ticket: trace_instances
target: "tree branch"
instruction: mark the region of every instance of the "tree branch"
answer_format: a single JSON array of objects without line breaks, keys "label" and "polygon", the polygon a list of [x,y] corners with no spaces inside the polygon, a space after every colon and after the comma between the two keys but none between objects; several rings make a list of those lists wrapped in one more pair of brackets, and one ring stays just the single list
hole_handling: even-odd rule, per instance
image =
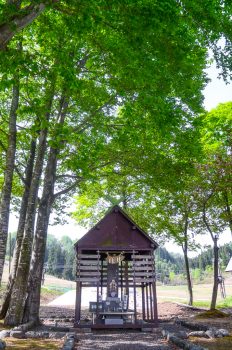
[{"label": "tree branch", "polygon": [[203,211],[202,215],[203,221],[206,227],[210,234],[213,241],[214,241],[214,238],[213,233],[207,220],[206,215],[206,201],[204,201],[203,206]]},{"label": "tree branch", "polygon": [[6,147],[0,139],[0,145],[5,153],[7,152],[7,148]]},{"label": "tree branch", "polygon": [[26,185],[26,182],[23,176],[17,166],[16,164],[15,166],[15,170],[22,182]]},{"label": "tree branch", "polygon": [[[13,37],[15,34],[30,24],[34,20],[44,11],[46,7],[49,2],[45,1],[41,1],[40,3],[35,4],[31,3],[31,4],[21,9],[16,11],[9,19],[8,17],[8,21],[0,25],[0,49],[4,49],[8,43]],[[51,0],[50,4],[51,3],[55,3],[59,0]]]},{"label": "tree branch", "polygon": [[57,174],[56,179],[63,178],[68,178],[77,179],[75,180],[80,179],[81,179],[81,178],[75,175],[65,174],[61,174],[63,175],[58,175]]},{"label": "tree branch", "polygon": [[111,96],[105,103],[95,110],[95,111],[85,118],[85,120],[76,128],[74,128],[73,132],[83,132],[89,125],[88,123],[90,122],[92,118],[98,114],[104,108],[109,105],[109,103],[113,101],[117,96],[117,95],[115,96]]},{"label": "tree branch", "polygon": [[72,190],[73,189],[78,185],[81,180],[81,179],[79,180],[74,182],[73,184],[58,192],[53,195],[53,202],[60,196],[65,194]]}]

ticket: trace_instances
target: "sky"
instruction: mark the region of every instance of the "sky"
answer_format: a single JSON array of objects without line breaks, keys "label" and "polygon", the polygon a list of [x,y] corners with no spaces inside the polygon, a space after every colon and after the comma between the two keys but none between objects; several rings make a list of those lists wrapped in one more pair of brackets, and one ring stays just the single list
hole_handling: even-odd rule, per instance
[{"label": "sky", "polygon": [[204,103],[205,108],[209,111],[214,108],[220,103],[229,102],[227,101],[232,101],[232,83],[226,85],[222,79],[218,79],[218,71],[216,68],[216,64],[214,63],[206,70],[211,80],[211,82],[207,84],[207,85],[203,92],[205,98]]},{"label": "sky", "polygon": [[[228,84],[226,85],[222,79],[218,79],[218,71],[214,62],[207,70],[208,75],[211,80],[207,85],[203,92],[205,98],[204,105],[208,111],[216,107],[220,103],[232,101],[232,84]],[[69,223],[64,225],[50,226],[49,227],[48,233],[55,235],[58,239],[65,235],[69,236],[73,240],[78,240],[86,233],[86,229],[77,225],[73,219],[69,218]],[[231,241],[231,236],[228,231],[221,235],[220,234],[219,246]],[[182,253],[181,249],[176,245],[172,242],[166,242],[165,247],[171,252],[175,252]],[[17,230],[17,221],[15,217],[11,214],[9,227],[9,231],[12,232]],[[199,238],[198,244],[199,243],[203,246],[210,243],[209,237],[204,235]],[[196,253],[192,253],[191,256],[197,255]]]}]

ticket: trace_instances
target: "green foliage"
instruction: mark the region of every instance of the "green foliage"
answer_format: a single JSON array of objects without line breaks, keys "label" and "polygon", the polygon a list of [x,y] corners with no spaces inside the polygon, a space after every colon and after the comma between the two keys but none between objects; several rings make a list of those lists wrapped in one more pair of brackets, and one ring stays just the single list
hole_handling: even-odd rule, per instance
[{"label": "green foliage", "polygon": [[192,270],[192,276],[194,280],[198,280],[199,282],[201,275],[201,271],[198,267],[197,269]]},{"label": "green foliage", "polygon": [[175,278],[175,274],[172,270],[169,274],[170,281],[173,282]]},{"label": "green foliage", "polygon": [[[62,220],[60,213],[64,212],[68,199],[78,188],[77,209],[74,217],[83,224],[92,226],[111,204],[122,203],[127,212],[151,235],[166,237],[171,235],[180,245],[187,241],[187,237],[182,234],[187,211],[192,230],[201,226],[195,217],[200,217],[200,202],[226,163],[229,169],[226,135],[226,123],[219,117],[220,125],[214,128],[215,118],[195,120],[196,113],[202,112],[202,90],[208,81],[204,71],[208,61],[207,51],[211,48],[225,78],[231,69],[231,4],[227,1],[219,1],[199,3],[188,1],[167,0],[159,2],[147,0],[123,1],[65,1],[48,3],[37,19],[21,27],[16,23],[39,4],[32,2],[28,9],[28,2],[0,2],[0,36],[5,27],[12,32],[7,48],[0,51],[1,79],[0,88],[1,114],[0,174],[4,171],[7,139],[6,128],[8,122],[13,87],[16,74],[20,82],[20,102],[17,114],[17,146],[13,193],[15,208],[18,209],[24,186],[24,176],[31,140],[37,141],[41,130],[47,133],[46,162],[50,149],[58,158],[52,211],[57,213],[58,220]],[[61,242],[49,238],[46,259],[48,271],[60,277],[73,278],[71,243],[67,238]],[[208,213],[217,231],[223,229],[229,222],[229,210],[225,213],[225,202],[231,204],[231,193],[224,185],[231,177],[227,171],[227,176],[220,175],[221,183],[217,187],[216,195],[210,199]],[[215,168],[214,153],[208,159],[204,153],[206,149],[222,151],[223,157],[217,157],[219,166]],[[211,146],[205,145],[207,133],[210,129]],[[227,44],[222,49],[217,45],[222,37]],[[44,170],[40,182],[39,194],[46,176]],[[219,141],[220,129],[223,123],[223,137]],[[202,196],[196,201],[199,185]],[[67,102],[65,111],[60,107]],[[59,122],[65,113],[64,122]],[[198,141],[202,134],[202,143]],[[207,123],[213,124],[209,129]]]},{"label": "green foliage", "polygon": [[45,272],[52,275],[57,277],[62,278],[69,280],[75,280],[76,269],[74,268],[76,260],[75,259],[74,242],[67,236],[63,236],[60,241],[56,239],[56,237],[52,235],[48,235],[45,258],[44,262],[46,267]]},{"label": "green foliage", "polygon": [[[190,259],[190,264],[191,268],[199,269],[208,271],[212,271],[213,251],[211,247],[201,253],[196,257]],[[221,268],[226,267],[232,255],[232,244],[230,243],[226,243],[228,244],[225,244],[219,248],[219,256]]]}]

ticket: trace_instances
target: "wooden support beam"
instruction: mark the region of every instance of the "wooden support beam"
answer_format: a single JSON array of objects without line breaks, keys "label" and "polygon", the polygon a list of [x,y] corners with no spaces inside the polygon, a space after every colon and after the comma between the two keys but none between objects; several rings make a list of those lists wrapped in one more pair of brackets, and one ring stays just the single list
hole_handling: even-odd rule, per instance
[{"label": "wooden support beam", "polygon": [[96,277],[100,277],[100,272],[98,271],[93,272],[89,271],[80,271],[79,276],[82,277],[88,276],[89,277],[93,277],[91,276]]},{"label": "wooden support beam", "polygon": [[143,271],[139,271],[138,273],[135,269],[135,272],[132,274],[136,276],[136,277],[140,277],[144,278],[149,277],[153,277],[154,275],[153,271],[149,272]]},{"label": "wooden support beam", "polygon": [[103,294],[103,261],[101,261],[101,297]]},{"label": "wooden support beam", "polygon": [[150,316],[149,310],[149,306],[148,291],[148,286],[147,283],[145,288],[146,294],[146,311],[147,309],[146,316],[148,320],[150,318],[149,314]]},{"label": "wooden support beam", "polygon": [[[99,278],[97,282],[97,305],[96,312],[96,316],[98,319],[99,307],[99,292],[100,282],[100,278]],[[98,270],[97,273],[99,276],[100,277],[100,260],[99,258],[100,256],[98,251],[98,258],[97,262],[98,266]]]},{"label": "wooden support beam", "polygon": [[77,261],[79,262],[78,263],[81,265],[88,266],[88,265],[92,265],[97,266],[98,264],[98,260],[85,260],[81,259]]},{"label": "wooden support beam", "polygon": [[81,259],[98,259],[98,255],[94,254],[78,254],[78,258]]},{"label": "wooden support beam", "polygon": [[129,287],[128,271],[128,261],[125,261],[125,287],[126,295],[128,296],[127,301],[127,307],[128,309],[129,301],[129,289],[130,285]]},{"label": "wooden support beam", "polygon": [[149,255],[145,255],[136,254],[132,255],[132,257],[133,261],[134,259],[137,260],[148,259],[149,260],[153,258],[154,260],[154,256]]},{"label": "wooden support beam", "polygon": [[145,308],[145,296],[144,289],[144,285],[143,283],[141,287],[142,295],[142,311],[143,319],[144,321],[146,317]]},{"label": "wooden support beam", "polygon": [[135,272],[135,268],[134,271],[134,277],[133,281],[134,287],[133,286],[134,294],[134,305],[135,319],[135,323],[137,320],[137,309],[136,294],[136,285]]},{"label": "wooden support beam", "polygon": [[76,285],[76,296],[75,313],[75,324],[79,324],[80,323],[81,315],[81,298],[82,286],[81,282],[77,282]]},{"label": "wooden support beam", "polygon": [[91,277],[93,278],[89,277],[77,277],[77,282],[97,282],[95,283],[99,282],[99,278]]},{"label": "wooden support beam", "polygon": [[98,270],[98,266],[96,265],[97,266],[93,265],[95,266],[87,265],[89,266],[81,266],[78,268],[82,271],[86,271],[85,270],[89,271],[94,270],[92,271],[97,271]]},{"label": "wooden support beam", "polygon": [[121,295],[121,299],[122,301],[123,293],[123,276],[122,263],[123,265],[122,260],[120,264],[121,269],[119,269],[120,277],[120,281]]},{"label": "wooden support beam", "polygon": [[135,270],[138,271],[153,271],[153,267],[151,265],[147,266],[142,266],[138,265],[140,266],[135,266]]},{"label": "wooden support beam", "polygon": [[[158,314],[157,305],[156,288],[156,281],[155,279],[152,283],[152,287],[153,301],[153,319],[156,324],[158,321]],[[154,260],[153,267],[153,271],[155,277],[156,272],[155,267],[155,262]]]},{"label": "wooden support beam", "polygon": [[150,308],[151,320],[155,319],[153,317],[153,309],[152,296],[151,283],[149,283],[149,294],[150,304]]},{"label": "wooden support beam", "polygon": [[140,261],[136,261],[131,265],[133,269],[134,266],[152,266],[153,262],[151,261],[145,261],[147,262]]}]

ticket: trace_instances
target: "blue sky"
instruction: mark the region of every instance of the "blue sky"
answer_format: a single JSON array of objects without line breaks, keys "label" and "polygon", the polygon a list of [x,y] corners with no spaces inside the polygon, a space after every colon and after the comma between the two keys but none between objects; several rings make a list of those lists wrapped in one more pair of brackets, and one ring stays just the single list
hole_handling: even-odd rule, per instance
[{"label": "blue sky", "polygon": [[204,104],[205,107],[208,111],[214,108],[220,103],[229,102],[227,101],[232,101],[232,84],[228,84],[226,85],[222,79],[218,79],[218,70],[216,69],[216,65],[214,62],[207,70],[208,76],[210,77],[211,81],[206,87],[204,91],[203,91],[205,99]]}]

